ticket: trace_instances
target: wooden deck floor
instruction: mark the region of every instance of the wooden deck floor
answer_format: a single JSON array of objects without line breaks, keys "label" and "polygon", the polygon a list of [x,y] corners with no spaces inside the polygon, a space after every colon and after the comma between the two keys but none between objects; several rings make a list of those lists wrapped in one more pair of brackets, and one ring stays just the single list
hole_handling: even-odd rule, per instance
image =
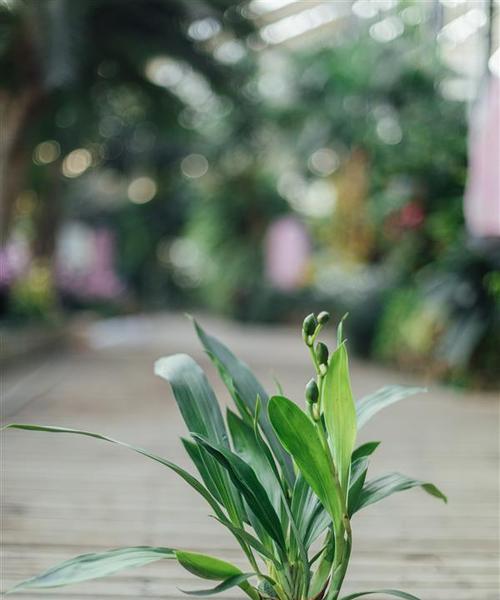
[{"label": "wooden deck floor", "polygon": [[[495,394],[462,393],[434,387],[430,393],[387,410],[366,426],[362,438],[384,440],[373,460],[372,475],[395,470],[438,483],[450,498],[448,507],[418,490],[403,493],[368,509],[355,519],[353,559],[345,592],[380,587],[399,587],[428,600],[500,600],[498,552],[499,548],[499,404]],[[194,493],[170,471],[124,450],[98,441],[39,433],[8,431],[3,438],[3,541],[2,588],[76,554],[124,545],[161,545],[208,552],[239,563],[239,555],[234,543],[215,521],[206,517],[210,511]],[[20,367],[5,373],[3,399],[11,420],[76,427],[100,432],[150,449],[188,466],[177,438],[185,431],[166,383],[152,376],[152,362],[158,356],[186,350],[202,363],[219,394],[226,395],[201,351],[189,324],[182,317],[170,316],[93,326],[89,333],[90,347],[46,358],[40,363]],[[205,324],[256,370],[270,390],[276,375],[288,395],[300,399],[304,383],[310,376],[303,347],[295,329],[246,328],[208,319]],[[16,596],[20,598],[65,598],[69,600],[147,598],[185,598],[177,588],[194,588],[198,582],[169,561],[72,587]],[[414,383],[416,378],[355,362],[352,369],[355,393],[361,394],[388,383]],[[225,595],[237,599],[237,591]]]}]

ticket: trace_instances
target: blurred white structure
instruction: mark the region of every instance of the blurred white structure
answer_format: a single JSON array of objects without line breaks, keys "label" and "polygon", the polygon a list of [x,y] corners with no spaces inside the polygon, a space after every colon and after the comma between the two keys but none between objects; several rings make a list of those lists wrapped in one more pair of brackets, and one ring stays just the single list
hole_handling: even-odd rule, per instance
[{"label": "blurred white structure", "polygon": [[461,99],[473,99],[487,65],[498,71],[500,60],[498,56],[500,41],[499,24],[500,0],[417,0],[409,5],[398,0],[250,0],[247,10],[248,16],[255,20],[259,28],[262,46],[269,47],[284,45],[291,48],[314,44],[335,43],[338,34],[355,29],[359,25],[366,24],[370,25],[370,35],[381,43],[390,41],[403,34],[406,26],[421,25],[424,43],[426,35],[437,39],[443,59],[456,73],[456,78],[445,87],[449,94]]}]

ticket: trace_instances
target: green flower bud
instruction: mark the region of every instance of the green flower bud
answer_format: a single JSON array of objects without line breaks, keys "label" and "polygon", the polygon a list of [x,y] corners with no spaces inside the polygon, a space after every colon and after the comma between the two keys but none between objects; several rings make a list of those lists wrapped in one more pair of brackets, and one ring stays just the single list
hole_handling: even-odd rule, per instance
[{"label": "green flower bud", "polygon": [[317,318],[318,322],[322,325],[325,325],[330,319],[330,315],[327,311],[323,311],[319,313]]},{"label": "green flower bud", "polygon": [[302,332],[303,338],[307,345],[311,345],[309,339],[314,333],[318,324],[315,314],[311,313],[304,319],[302,328]]},{"label": "green flower bud", "polygon": [[319,390],[316,381],[312,378],[307,385],[305,390],[305,394],[307,402],[311,404],[317,403],[319,398]]},{"label": "green flower bud", "polygon": [[327,365],[328,363],[329,352],[328,348],[325,343],[319,342],[317,343],[315,353],[316,351],[316,356],[320,365]]}]

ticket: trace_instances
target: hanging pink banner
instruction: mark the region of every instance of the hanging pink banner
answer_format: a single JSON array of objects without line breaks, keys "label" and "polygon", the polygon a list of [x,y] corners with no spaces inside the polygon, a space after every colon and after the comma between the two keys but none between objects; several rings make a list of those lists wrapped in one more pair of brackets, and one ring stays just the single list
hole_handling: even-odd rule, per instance
[{"label": "hanging pink banner", "polygon": [[468,181],[466,189],[464,210],[467,226],[471,234],[478,237],[500,237],[500,79],[492,75],[482,97],[478,103],[471,121],[470,132],[469,171]]},{"label": "hanging pink banner", "polygon": [[272,285],[280,289],[288,291],[302,287],[310,254],[310,241],[304,226],[298,219],[292,216],[287,216],[274,221],[269,227],[265,242],[265,257],[266,277]]}]

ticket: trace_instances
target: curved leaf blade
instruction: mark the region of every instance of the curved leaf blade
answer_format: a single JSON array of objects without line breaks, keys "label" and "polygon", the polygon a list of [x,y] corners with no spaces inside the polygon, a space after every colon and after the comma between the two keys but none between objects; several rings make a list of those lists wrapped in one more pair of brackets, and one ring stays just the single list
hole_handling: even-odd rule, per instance
[{"label": "curved leaf blade", "polygon": [[389,589],[383,589],[379,590],[373,590],[364,592],[356,593],[346,596],[345,596],[340,600],[354,600],[361,597],[369,595],[378,594],[384,594],[395,597],[400,598],[404,600],[420,600],[419,598],[411,594],[397,590]]},{"label": "curved leaf blade", "polygon": [[266,490],[259,481],[253,469],[236,454],[224,447],[213,443],[197,434],[193,434],[194,439],[212,454],[222,467],[226,469],[233,484],[240,492],[255,515],[266,531],[282,550],[287,550],[279,518],[272,505]]},{"label": "curved leaf blade", "polygon": [[381,443],[378,441],[371,441],[373,442],[368,442],[361,445],[353,451],[351,461],[353,464],[357,460],[361,458],[365,458],[371,456]]},{"label": "curved leaf blade", "polygon": [[171,386],[180,411],[188,429],[192,433],[197,433],[213,441],[223,444],[228,446],[228,438],[221,411],[216,397],[202,369],[191,357],[185,354],[177,354],[159,359],[155,362],[154,370],[155,374],[169,382]]},{"label": "curved leaf blade", "polygon": [[244,529],[235,525],[234,525],[227,520],[214,517],[215,519],[232,532],[235,537],[240,538],[253,548],[264,558],[266,558],[276,563],[276,557],[255,537]]},{"label": "curved leaf blade", "polygon": [[362,398],[356,403],[357,425],[359,430],[374,416],[380,411],[386,407],[418,393],[423,393],[427,392],[426,388],[397,385],[385,386],[377,391]]},{"label": "curved leaf blade", "polygon": [[143,449],[101,434],[76,429],[51,426],[45,426],[33,424],[10,423],[0,428],[0,432],[6,429],[14,429],[55,433],[71,434],[84,436],[106,441],[131,450],[165,466],[180,476],[183,480],[200,494],[208,503],[219,517],[224,517],[224,514],[216,500],[204,486],[193,476],[188,472],[174,463],[157,455],[151,453]]},{"label": "curved leaf blade", "polygon": [[351,467],[351,476],[348,497],[348,513],[351,518],[357,505],[365,482],[368,470],[368,465],[369,461],[368,457],[361,457],[352,462]]},{"label": "curved leaf blade", "polygon": [[213,472],[210,464],[207,464],[207,458],[210,458],[212,463],[213,461],[202,448],[190,440],[184,438],[180,438],[183,446],[191,460],[195,466],[205,485],[212,495],[219,503],[223,504],[223,500],[220,494],[220,490],[218,484],[217,474]]},{"label": "curved leaf blade", "polygon": [[[223,592],[232,588],[238,586],[242,587],[242,584],[246,582],[249,578],[254,576],[256,573],[242,573],[239,575],[235,575],[227,578],[223,582],[212,588],[201,590],[187,590],[181,589],[179,590],[188,595],[202,597],[213,595]],[[257,594],[257,598],[259,597]]]},{"label": "curved leaf blade", "polygon": [[188,594],[199,596],[204,596],[219,593],[235,586],[239,586],[244,591],[254,600],[258,600],[258,593],[247,583],[247,579],[253,575],[253,573],[244,573],[236,566],[226,561],[204,554],[182,551],[176,551],[176,557],[180,565],[195,576],[211,580],[225,580],[214,588],[205,590],[191,591],[180,590]]},{"label": "curved leaf blade", "polygon": [[301,473],[296,480],[292,495],[291,510],[295,521],[298,525],[299,534],[306,549],[308,549],[315,540],[328,526],[331,522],[331,517],[312,490]]},{"label": "curved leaf blade", "polygon": [[241,570],[233,564],[218,558],[199,553],[176,550],[175,555],[179,563],[188,571],[194,575],[201,578],[215,580],[222,580],[234,575],[241,574]]},{"label": "curved leaf blade", "polygon": [[259,443],[254,429],[245,423],[245,421],[232,412],[228,410],[227,415],[227,423],[235,452],[239,456],[247,463],[251,466],[263,487],[267,490],[273,506],[277,512],[279,512],[281,503],[280,483],[263,448]]},{"label": "curved leaf blade", "polygon": [[[156,375],[169,382],[179,409],[190,433],[197,433],[211,441],[229,447],[229,439],[217,399],[202,369],[191,357],[185,354],[178,354],[158,359],[155,363],[154,371]],[[226,473],[203,448],[199,448],[198,454],[192,457],[201,476],[207,486],[215,496],[221,500],[228,510],[232,518],[239,520],[245,519],[244,510],[237,492],[231,484]],[[214,486],[218,493],[214,494]],[[188,453],[194,453],[187,448]]]},{"label": "curved leaf blade", "polygon": [[309,418],[295,403],[283,396],[275,396],[270,399],[268,410],[271,423],[278,437],[285,448],[291,454],[304,478],[329,513],[334,522],[340,523],[343,515],[342,502],[336,493],[330,463],[313,424]]},{"label": "curved leaf blade", "polygon": [[125,569],[141,566],[162,559],[175,559],[175,550],[159,547],[136,546],[138,547],[120,548],[98,553],[83,554],[61,563],[43,573],[20,583],[6,593],[8,594],[27,589],[37,589],[58,587],[81,582],[106,576]]},{"label": "curved leaf blade", "polygon": [[350,481],[348,497],[348,513],[350,517],[353,515],[353,511],[357,504],[367,476],[369,462],[369,458],[381,443],[376,441],[374,442],[368,442],[361,445],[352,452]]},{"label": "curved leaf blade", "polygon": [[[279,443],[269,422],[267,413],[268,395],[261,384],[246,364],[238,359],[224,344],[214,337],[206,333],[200,325],[193,319],[194,326],[199,339],[226,384],[231,380],[235,392],[248,409],[250,414],[254,415],[258,396],[265,410],[261,411],[259,418],[259,423],[278,462],[281,466],[290,486],[293,486],[295,477],[291,460]],[[229,390],[233,396],[233,391],[229,385]]]},{"label": "curved leaf blade", "polygon": [[357,430],[356,411],[350,383],[347,350],[343,342],[332,355],[329,363],[327,372],[325,376],[322,395],[322,404],[327,430],[331,441],[335,464],[338,472],[338,476],[342,490],[347,496],[351,458],[356,438]]},{"label": "curved leaf blade", "polygon": [[368,505],[373,504],[395,493],[407,490],[416,487],[420,487],[429,494],[447,503],[447,498],[434,484],[418,480],[396,473],[392,473],[367,482],[359,494],[357,502],[353,509],[353,513],[357,512]]}]

